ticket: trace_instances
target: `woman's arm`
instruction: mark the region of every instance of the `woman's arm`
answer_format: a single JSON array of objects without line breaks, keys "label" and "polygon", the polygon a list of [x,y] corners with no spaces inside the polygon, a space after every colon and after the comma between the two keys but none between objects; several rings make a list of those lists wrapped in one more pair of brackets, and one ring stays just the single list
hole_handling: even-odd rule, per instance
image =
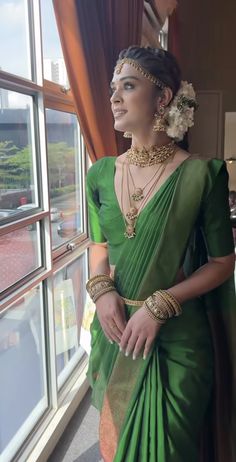
[{"label": "woman's arm", "polygon": [[110,273],[107,244],[105,243],[91,243],[89,249],[89,259],[90,273],[90,277],[92,277],[98,274],[105,274],[109,275]]},{"label": "woman's arm", "polygon": [[[126,326],[124,303],[122,299],[115,290],[104,294],[99,297],[96,303],[96,309],[98,318],[105,335],[111,341],[119,343]],[[107,245],[106,243],[92,243],[89,250],[90,276],[92,277],[99,274],[105,274],[110,275],[110,269]]]},{"label": "woman's arm", "polygon": [[[208,292],[223,283],[233,273],[235,258],[234,253],[227,256],[216,258],[210,258],[208,263],[201,267],[188,278],[167,290],[181,303],[189,299],[194,298]],[[159,333],[161,326],[158,322],[150,318],[145,308],[141,307],[130,319],[125,330],[120,343],[122,350],[126,352],[126,356],[132,352],[134,360],[143,349],[143,358],[145,359],[157,334]]]},{"label": "woman's arm", "polygon": [[209,262],[202,266],[189,277],[185,280],[175,285],[168,289],[173,296],[181,303],[185,302],[185,301],[199,296],[205,293],[210,291],[218,286],[228,279],[234,271],[235,261],[235,257],[234,253],[227,256],[214,258],[209,257]]}]

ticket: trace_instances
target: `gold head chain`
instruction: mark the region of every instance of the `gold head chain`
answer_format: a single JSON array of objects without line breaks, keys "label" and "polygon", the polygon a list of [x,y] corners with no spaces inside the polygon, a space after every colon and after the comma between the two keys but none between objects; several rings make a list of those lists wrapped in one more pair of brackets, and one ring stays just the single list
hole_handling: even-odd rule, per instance
[{"label": "gold head chain", "polygon": [[150,73],[141,66],[136,60],[129,58],[123,58],[117,62],[117,64],[115,68],[115,73],[120,74],[124,65],[124,64],[128,64],[135,68],[138,71],[145,77],[162,90],[167,86],[159,79]]}]

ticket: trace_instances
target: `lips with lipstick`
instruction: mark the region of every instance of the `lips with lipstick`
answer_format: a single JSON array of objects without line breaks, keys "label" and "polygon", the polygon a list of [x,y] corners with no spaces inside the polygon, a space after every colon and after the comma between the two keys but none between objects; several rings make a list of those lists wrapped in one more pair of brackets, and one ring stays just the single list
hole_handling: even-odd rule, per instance
[{"label": "lips with lipstick", "polygon": [[121,117],[127,113],[127,110],[115,109],[113,111],[114,118],[116,119]]}]

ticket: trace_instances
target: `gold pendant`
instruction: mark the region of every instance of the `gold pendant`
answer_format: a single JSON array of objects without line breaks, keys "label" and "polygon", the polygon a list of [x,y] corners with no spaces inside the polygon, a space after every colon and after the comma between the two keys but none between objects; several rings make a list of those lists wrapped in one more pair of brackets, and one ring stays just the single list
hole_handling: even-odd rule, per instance
[{"label": "gold pendant", "polygon": [[126,217],[130,220],[132,221],[136,219],[138,213],[138,209],[137,211],[136,207],[131,207],[130,211],[128,213],[127,211]]},{"label": "gold pendant", "polygon": [[133,238],[134,236],[135,238],[135,227],[133,225],[129,224],[127,225],[126,226],[126,230],[124,234],[125,237],[129,239]]},{"label": "gold pendant", "polygon": [[143,199],[144,197],[143,193],[143,189],[141,188],[136,188],[134,192],[131,197],[133,197],[131,198],[135,201],[139,201]]}]

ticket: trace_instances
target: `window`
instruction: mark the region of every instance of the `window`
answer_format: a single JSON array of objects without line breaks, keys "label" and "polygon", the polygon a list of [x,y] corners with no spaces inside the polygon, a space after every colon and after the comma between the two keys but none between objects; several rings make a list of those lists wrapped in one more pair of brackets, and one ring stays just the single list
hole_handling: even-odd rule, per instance
[{"label": "window", "polygon": [[0,257],[1,261],[0,278],[0,365],[1,369],[0,450],[2,462],[8,462],[17,456],[17,452],[36,428],[40,428],[47,416],[54,412],[65,388],[72,383],[72,378],[85,356],[80,340],[82,319],[85,301],[85,282],[87,275],[87,247],[88,243],[84,186],[86,167],[86,152],[69,85],[55,20],[52,0],[0,0],[0,41],[5,44],[0,48]]},{"label": "window", "polygon": [[31,12],[30,13],[28,2],[24,0],[1,0],[0,11],[0,43],[5,45],[0,47],[0,64],[1,70],[29,79],[33,78],[32,77],[30,53],[29,28],[30,21],[29,20]]},{"label": "window", "polygon": [[15,452],[22,443],[22,441],[37,422],[47,408],[48,404],[48,399],[45,356],[45,344],[44,319],[42,289],[42,285],[38,285],[28,292],[27,292],[3,313],[0,314],[0,364],[1,372],[0,391],[1,399],[0,422],[0,446],[1,460],[11,460]]},{"label": "window", "polygon": [[82,187],[83,183],[81,154],[84,150],[82,138],[79,129],[76,115],[55,110],[47,109],[46,116],[48,156],[49,188],[52,229],[52,240],[53,248],[57,247],[84,231],[83,216],[83,204]]}]

